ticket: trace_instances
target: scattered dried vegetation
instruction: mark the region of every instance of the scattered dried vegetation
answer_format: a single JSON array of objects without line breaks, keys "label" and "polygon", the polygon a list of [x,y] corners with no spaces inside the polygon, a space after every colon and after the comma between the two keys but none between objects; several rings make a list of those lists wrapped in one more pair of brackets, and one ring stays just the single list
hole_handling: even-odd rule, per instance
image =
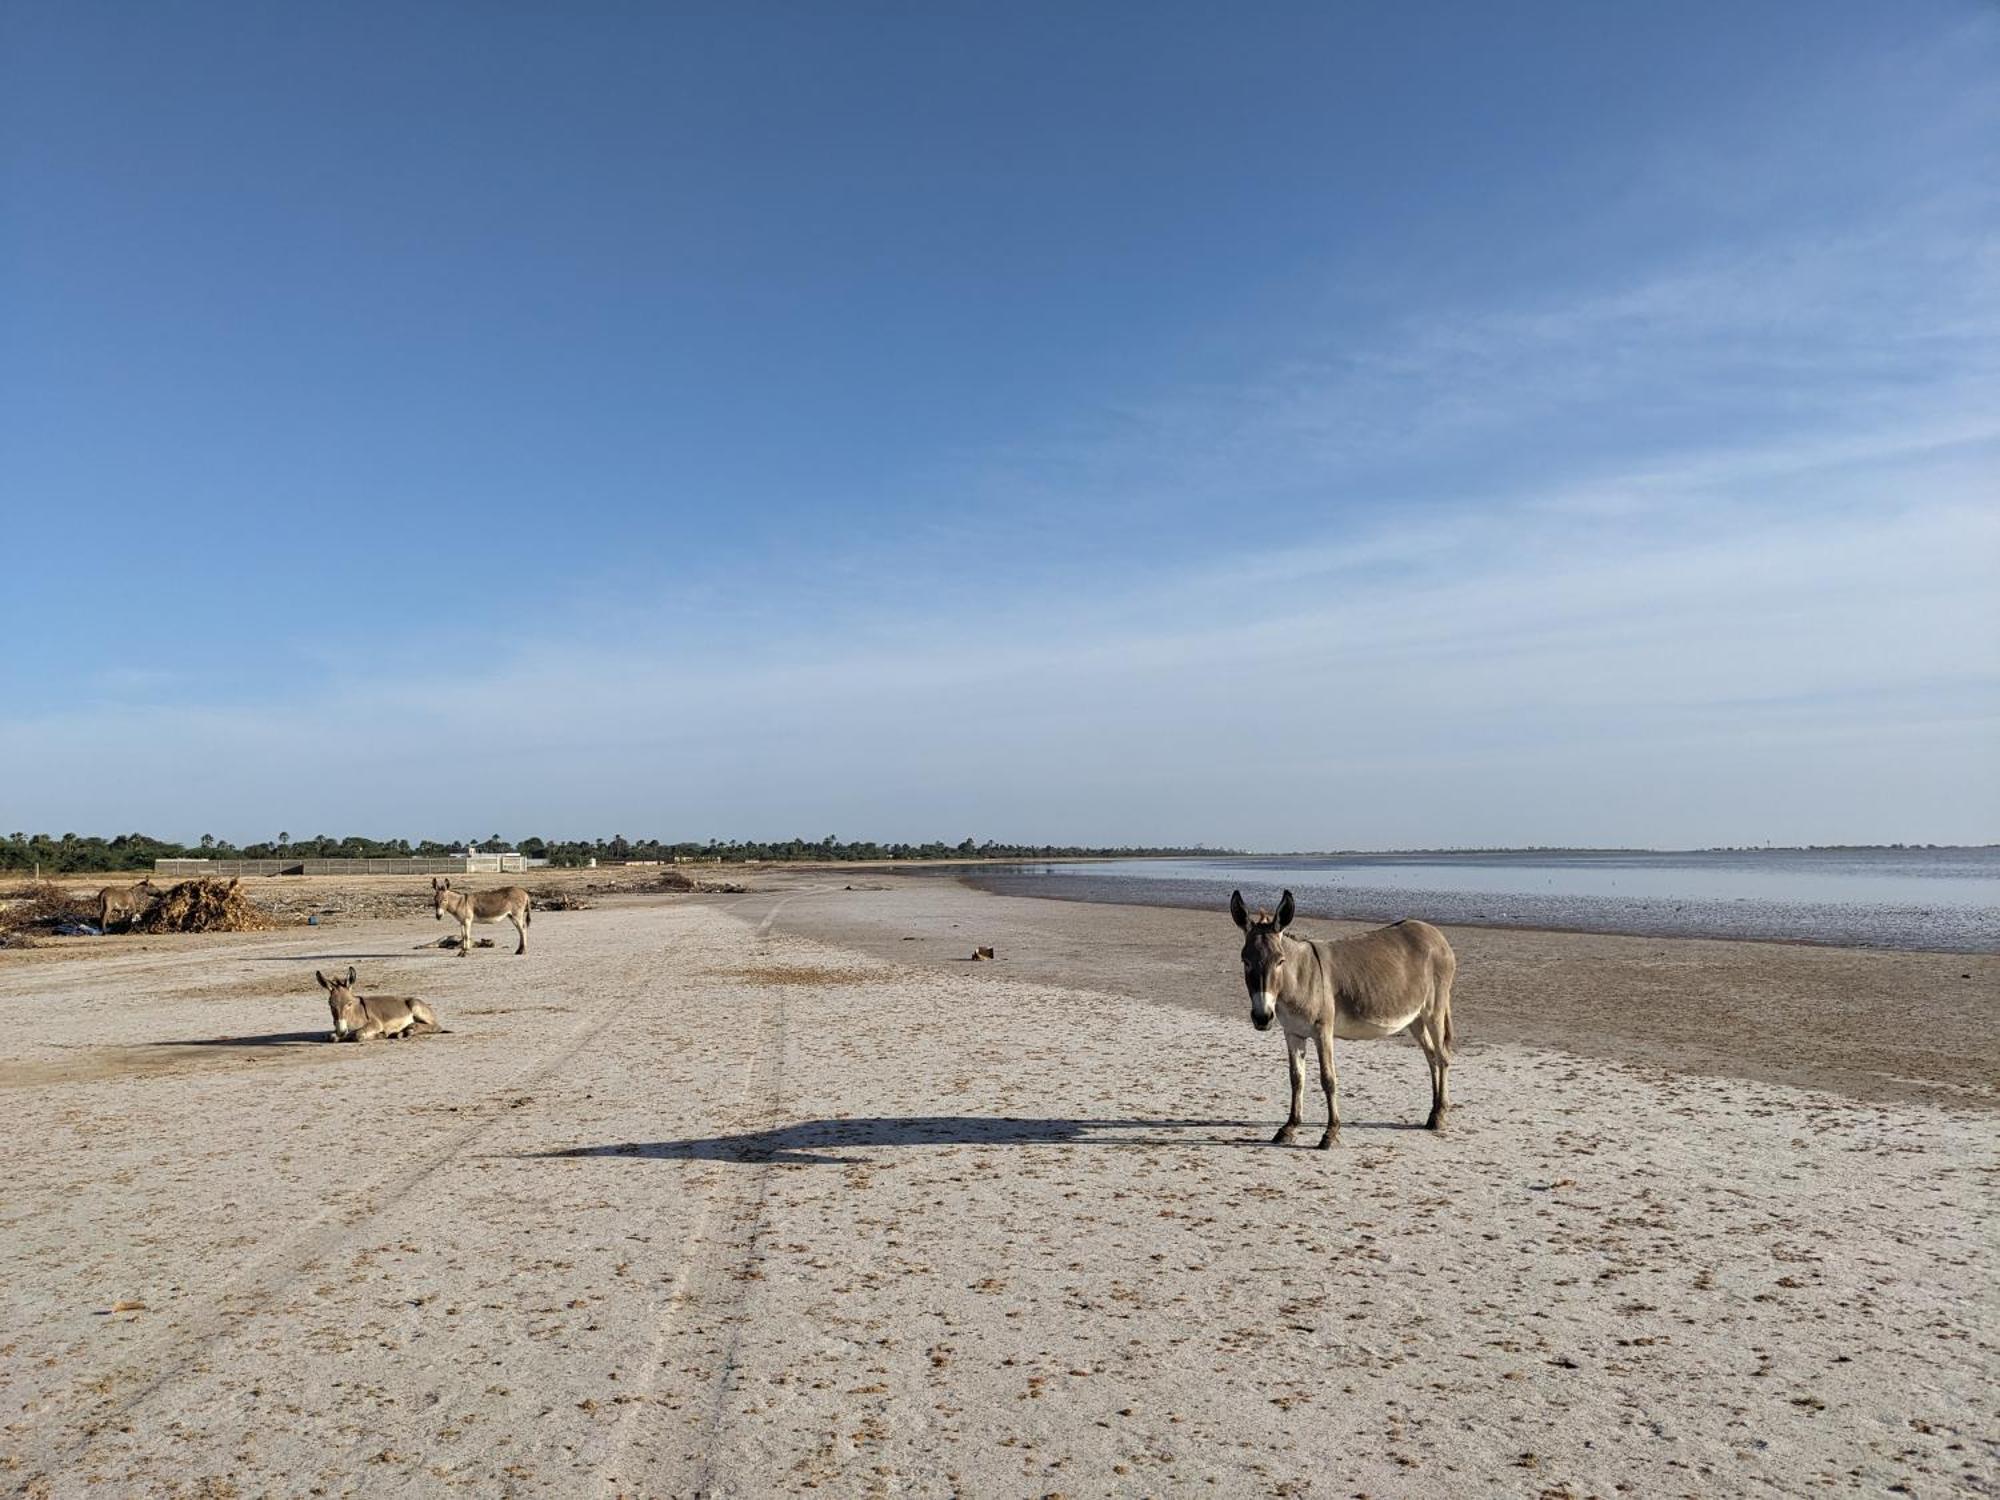
[{"label": "scattered dried vegetation", "polygon": [[75,894],[52,882],[44,881],[26,885],[0,906],[0,937],[26,936],[72,922],[95,924],[94,899],[88,895]]}]

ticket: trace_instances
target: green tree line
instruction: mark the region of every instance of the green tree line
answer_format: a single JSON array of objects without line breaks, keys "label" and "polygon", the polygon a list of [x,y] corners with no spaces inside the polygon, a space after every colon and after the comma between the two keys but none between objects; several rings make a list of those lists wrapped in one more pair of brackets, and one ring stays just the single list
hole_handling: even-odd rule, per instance
[{"label": "green tree line", "polygon": [[[634,860],[803,861],[816,862],[949,859],[1004,860],[1090,856],[1185,856],[1240,852],[1181,846],[1107,847],[1019,844],[966,838],[956,843],[851,841],[828,835],[820,839],[671,841],[652,839],[551,840],[536,836],[509,842],[494,834],[472,846],[482,852],[517,851],[559,866],[579,866],[594,858],[604,863]],[[112,837],[11,833],[0,839],[0,869],[15,871],[39,868],[45,873],[146,870],[162,858],[265,859],[445,857],[466,847],[463,842],[318,835],[296,839],[286,831],[270,841],[241,845],[206,834],[191,846],[132,832]]]}]

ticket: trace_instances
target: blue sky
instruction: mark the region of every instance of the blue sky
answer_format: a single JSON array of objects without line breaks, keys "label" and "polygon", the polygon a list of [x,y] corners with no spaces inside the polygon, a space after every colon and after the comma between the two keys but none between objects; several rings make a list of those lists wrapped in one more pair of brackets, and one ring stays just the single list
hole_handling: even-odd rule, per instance
[{"label": "blue sky", "polygon": [[0,499],[12,565],[0,602],[0,826],[59,832],[782,835],[1210,842],[1261,847],[2000,838],[2000,14],[1985,4],[1282,6],[102,6],[8,3],[0,72]]}]

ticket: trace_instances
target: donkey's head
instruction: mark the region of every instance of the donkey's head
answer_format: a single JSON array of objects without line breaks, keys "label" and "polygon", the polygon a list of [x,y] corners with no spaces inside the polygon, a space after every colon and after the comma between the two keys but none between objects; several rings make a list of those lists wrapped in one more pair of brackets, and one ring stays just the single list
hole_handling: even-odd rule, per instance
[{"label": "donkey's head", "polygon": [[1285,954],[1281,934],[1294,918],[1295,904],[1292,892],[1285,890],[1275,917],[1266,911],[1249,912],[1239,891],[1232,893],[1230,908],[1233,919],[1246,935],[1242,955],[1246,987],[1250,995],[1252,1024],[1260,1031],[1268,1028],[1276,1016],[1277,996],[1284,982]]},{"label": "donkey's head", "polygon": [[356,969],[351,966],[344,977],[337,975],[331,978],[316,970],[315,977],[320,986],[328,992],[329,1006],[336,1032],[345,1033],[355,1031],[366,1021],[366,1013],[359,996],[354,992],[358,977]]},{"label": "donkey's head", "polygon": [[446,897],[451,888],[448,878],[434,877],[433,882],[434,904],[434,914],[438,920],[442,920],[446,909]]}]

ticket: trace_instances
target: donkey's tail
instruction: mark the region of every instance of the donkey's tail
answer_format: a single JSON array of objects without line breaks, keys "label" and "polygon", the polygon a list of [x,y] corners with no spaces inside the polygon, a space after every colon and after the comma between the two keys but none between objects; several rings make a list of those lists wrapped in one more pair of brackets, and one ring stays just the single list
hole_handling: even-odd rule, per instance
[{"label": "donkey's tail", "polygon": [[1434,974],[1434,1009],[1441,1012],[1440,1034],[1445,1053],[1449,1054],[1455,1046],[1455,1034],[1452,1017],[1452,990],[1456,968],[1456,957],[1448,949],[1439,957]]}]

